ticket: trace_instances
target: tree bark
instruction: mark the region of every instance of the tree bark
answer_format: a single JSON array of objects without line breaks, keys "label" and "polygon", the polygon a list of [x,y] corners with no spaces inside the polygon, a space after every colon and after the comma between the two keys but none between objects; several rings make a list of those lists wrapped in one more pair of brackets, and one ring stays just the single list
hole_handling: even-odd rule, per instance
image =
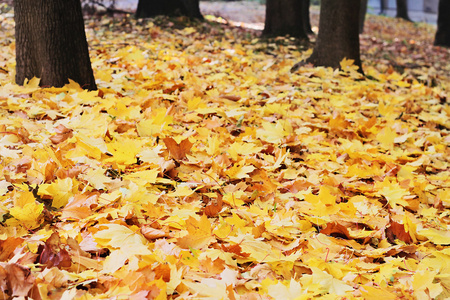
[{"label": "tree bark", "polygon": [[305,0],[266,0],[266,11],[265,26],[263,32],[263,36],[281,36],[288,35],[302,39],[306,39],[308,38],[303,26],[302,9],[302,2]]},{"label": "tree bark", "polygon": [[[306,61],[306,63],[311,63],[316,66],[323,66],[335,68],[339,68],[341,61],[345,58],[354,60],[354,64],[359,67],[359,71],[363,73],[360,56],[359,29],[359,12],[361,0],[321,0],[319,27],[319,31],[315,47],[313,53]],[[293,71],[303,64],[300,63],[293,67]]]},{"label": "tree bark", "polygon": [[410,21],[412,22],[410,18],[409,19],[407,4],[407,0],[396,0],[397,10],[396,18],[401,18],[405,20]]},{"label": "tree bark", "polygon": [[201,20],[203,19],[203,15],[201,13],[200,9],[199,0],[183,0],[185,6],[187,11],[187,16],[191,18],[196,18]]},{"label": "tree bark", "polygon": [[307,34],[313,34],[314,32],[312,31],[310,19],[310,8],[311,0],[302,0],[302,14],[303,26],[306,33]]},{"label": "tree bark", "polygon": [[139,0],[138,5],[136,12],[136,18],[146,18],[153,17],[158,15],[175,16],[187,16],[193,18],[203,19],[199,6],[199,0],[163,0],[165,1],[157,0]]},{"label": "tree bark", "polygon": [[16,44],[16,84],[23,84],[25,80],[35,77],[40,78],[40,85],[60,87],[68,83],[68,79],[72,79],[86,89],[95,90],[96,86],[91,65],[86,38],[80,0],[15,0],[15,18],[16,26],[15,30]]},{"label": "tree bark", "polygon": [[439,0],[438,12],[437,29],[434,42],[434,45],[439,46],[450,47],[450,1],[446,0]]}]

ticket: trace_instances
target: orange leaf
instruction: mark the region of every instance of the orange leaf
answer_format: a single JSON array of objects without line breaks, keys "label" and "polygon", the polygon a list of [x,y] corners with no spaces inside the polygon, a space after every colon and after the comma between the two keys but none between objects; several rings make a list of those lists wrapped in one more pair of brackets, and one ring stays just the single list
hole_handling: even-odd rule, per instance
[{"label": "orange leaf", "polygon": [[218,214],[222,209],[223,205],[222,196],[219,194],[217,199],[211,199],[205,207],[204,211],[206,215],[206,216],[211,217],[217,216]]},{"label": "orange leaf", "polygon": [[392,234],[397,238],[402,241],[409,244],[412,243],[412,239],[409,233],[405,231],[405,229],[404,224],[396,223],[398,222],[391,221],[390,226],[390,227],[386,229],[389,237],[390,232]]},{"label": "orange leaf", "polygon": [[333,223],[327,223],[325,228],[320,231],[320,233],[327,235],[329,235],[341,237],[349,239],[350,237],[350,235],[346,227],[336,222],[331,222]]},{"label": "orange leaf", "polygon": [[167,234],[165,231],[153,228],[147,225],[148,226],[142,226],[141,228],[141,232],[144,236],[146,239],[151,240],[167,236]]}]

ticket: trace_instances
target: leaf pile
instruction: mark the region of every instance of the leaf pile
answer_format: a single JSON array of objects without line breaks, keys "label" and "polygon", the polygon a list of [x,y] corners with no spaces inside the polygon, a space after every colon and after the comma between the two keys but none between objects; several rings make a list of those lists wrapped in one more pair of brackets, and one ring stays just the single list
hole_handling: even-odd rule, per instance
[{"label": "leaf pile", "polygon": [[[174,20],[165,20],[164,27],[151,22],[104,19],[88,23],[87,31],[99,92],[83,91],[74,81],[62,88],[38,87],[39,79],[32,79],[22,87],[14,84],[14,24],[10,13],[1,16],[0,93],[0,217],[0,279],[2,298],[28,296],[37,299],[309,299],[313,298],[390,299],[404,298],[443,299],[450,296],[450,199],[448,78],[444,68],[418,68],[401,74],[378,54],[382,37],[363,37],[366,57],[364,68],[368,78],[361,78],[350,61],[342,61],[342,71],[305,66],[293,75],[289,71],[293,64],[309,55],[288,43],[262,43],[251,33],[207,23],[181,28]],[[439,66],[441,57],[449,58],[449,51],[407,42],[404,57],[426,47],[429,62]],[[382,23],[396,35],[397,20],[369,18],[369,28]],[[401,30],[416,30],[410,23]]]}]

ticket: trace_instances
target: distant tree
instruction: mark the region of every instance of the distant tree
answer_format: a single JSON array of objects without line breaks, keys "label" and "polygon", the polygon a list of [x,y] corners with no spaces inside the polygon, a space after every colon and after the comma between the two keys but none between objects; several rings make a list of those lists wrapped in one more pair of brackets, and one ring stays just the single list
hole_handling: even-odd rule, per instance
[{"label": "distant tree", "polygon": [[40,78],[40,85],[61,87],[67,83],[69,78],[77,82],[84,88],[92,90],[97,89],[89,57],[80,0],[16,0],[14,9],[15,13],[16,63],[16,84],[23,84],[25,79],[36,77]]},{"label": "distant tree", "polygon": [[359,33],[363,33],[364,29],[365,17],[367,13],[367,10],[368,0],[361,0],[360,12],[359,25]]},{"label": "distant tree", "polygon": [[319,31],[315,47],[311,56],[306,61],[298,63],[293,67],[291,71],[295,71],[301,66],[307,63],[311,63],[317,66],[323,66],[335,68],[339,68],[341,60],[345,58],[354,60],[354,64],[358,66],[361,73],[363,72],[361,64],[360,54],[359,31],[359,12],[361,0],[322,0],[320,10]]},{"label": "distant tree", "polygon": [[387,5],[387,0],[380,0],[380,10],[379,14],[382,15],[384,15],[386,13]]},{"label": "distant tree", "polygon": [[450,47],[450,0],[439,0],[438,12],[437,29],[434,42],[434,45],[441,46]]},{"label": "distant tree", "polygon": [[304,28],[302,9],[302,2],[305,0],[266,0],[266,7],[265,26],[263,31],[263,35],[268,36],[281,36],[288,35],[302,39],[306,39],[308,38]]},{"label": "distant tree", "polygon": [[136,12],[136,18],[144,18],[153,17],[159,15],[163,15],[174,16],[178,15],[187,16],[193,18],[203,19],[199,6],[199,0],[163,0],[165,1],[157,0],[139,0]]},{"label": "distant tree", "polygon": [[413,21],[409,18],[407,4],[407,0],[396,0],[397,10],[396,18],[401,18],[408,21]]}]

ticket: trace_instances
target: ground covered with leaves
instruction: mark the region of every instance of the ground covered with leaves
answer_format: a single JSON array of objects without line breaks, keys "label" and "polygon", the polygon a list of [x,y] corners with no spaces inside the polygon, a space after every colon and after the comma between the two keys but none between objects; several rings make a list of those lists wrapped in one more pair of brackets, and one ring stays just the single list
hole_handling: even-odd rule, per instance
[{"label": "ground covered with leaves", "polygon": [[442,299],[450,297],[450,202],[449,50],[431,46],[435,28],[382,17],[369,17],[361,43],[366,77],[361,77],[349,60],[341,62],[343,71],[305,66],[293,74],[288,70],[312,50],[303,51],[290,39],[261,40],[255,32],[210,22],[186,24],[179,19],[142,21],[103,18],[87,22],[87,32],[98,91],[85,91],[73,82],[62,88],[38,87],[39,79],[32,79],[22,87],[14,84],[14,24],[11,12],[0,15],[0,170],[0,297],[27,296],[37,299],[367,299]]}]

